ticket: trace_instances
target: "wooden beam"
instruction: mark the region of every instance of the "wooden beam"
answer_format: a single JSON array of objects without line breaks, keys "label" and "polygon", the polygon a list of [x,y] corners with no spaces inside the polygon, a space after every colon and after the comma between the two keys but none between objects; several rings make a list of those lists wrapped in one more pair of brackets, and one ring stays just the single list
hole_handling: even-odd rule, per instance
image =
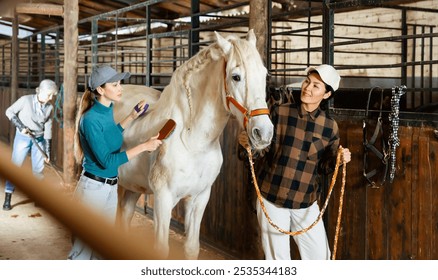
[{"label": "wooden beam", "polygon": [[18,15],[19,14],[34,14],[41,15],[56,16],[60,16],[60,17],[64,16],[64,5],[46,4],[24,3],[19,3],[15,9]]},{"label": "wooden beam", "polygon": [[63,127],[64,145],[63,162],[64,180],[69,187],[74,187],[74,184],[76,176],[76,169],[73,151],[74,146],[75,120],[76,113],[77,87],[78,65],[77,66],[78,52],[78,31],[79,9],[78,0],[65,0],[64,31],[64,36],[65,40],[64,45],[64,51],[65,55],[64,60],[64,101],[63,105],[64,119],[64,129]]},{"label": "wooden beam", "polygon": [[267,1],[263,0],[250,0],[250,9],[249,28],[254,30],[254,32],[257,38],[257,48],[262,58],[265,63],[267,62],[267,49],[268,19],[268,10]]}]

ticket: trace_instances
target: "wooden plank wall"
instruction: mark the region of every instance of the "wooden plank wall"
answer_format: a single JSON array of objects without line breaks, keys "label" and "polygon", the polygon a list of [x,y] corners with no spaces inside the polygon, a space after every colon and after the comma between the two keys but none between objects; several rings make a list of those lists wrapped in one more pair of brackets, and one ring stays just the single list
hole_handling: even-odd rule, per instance
[{"label": "wooden plank wall", "polygon": [[[341,131],[342,144],[352,150],[352,161],[347,168],[347,181],[345,193],[341,232],[339,238],[338,251],[341,259],[371,259],[375,260],[396,259],[438,259],[438,250],[437,246],[438,234],[438,216],[437,212],[438,198],[437,186],[432,183],[437,181],[438,162],[436,156],[438,152],[438,141],[434,136],[432,127],[418,127],[400,126],[399,131],[400,145],[397,150],[396,176],[391,184],[388,180],[383,186],[376,188],[370,187],[362,176],[363,167],[362,128],[360,121],[338,121]],[[336,198],[330,203],[330,208],[325,220],[328,230],[329,240],[333,241],[339,201],[339,187],[337,187]]]},{"label": "wooden plank wall", "polygon": [[10,96],[11,96],[9,88],[0,87],[0,138],[1,140],[7,143],[9,143],[9,128],[10,122],[6,116],[5,113],[6,109],[10,106]]},{"label": "wooden plank wall", "polygon": [[[438,181],[438,141],[434,136],[432,127],[400,126],[399,135],[401,144],[397,151],[397,172],[393,184],[388,182],[379,188],[370,188],[363,176],[362,120],[350,118],[346,120],[338,119],[341,135],[341,144],[352,151],[352,161],[347,166],[347,180],[345,192],[343,213],[337,251],[337,259],[361,260],[366,259],[376,260],[395,259],[438,259],[438,187],[433,183]],[[249,171],[244,162],[238,159],[238,151],[237,136],[240,130],[236,120],[231,118],[221,138],[224,161],[220,174],[212,188],[211,196],[201,226],[201,240],[207,244],[221,250],[237,259],[263,259],[263,254],[260,245],[260,237],[255,211],[255,192],[249,176]],[[341,174],[339,174],[335,188],[324,218],[330,244],[332,249],[338,211]],[[3,113],[9,105],[9,88],[0,88],[0,136],[4,141],[8,136],[9,122]],[[62,167],[63,136],[60,124],[55,124],[53,147],[53,159],[58,167]],[[174,224],[181,229],[184,222],[184,210],[181,202],[173,211]],[[299,259],[299,255],[292,241],[293,259]],[[152,205],[153,197],[146,199],[148,205]],[[26,94],[27,90],[19,90],[19,96]]]},{"label": "wooden plank wall", "polygon": [[[9,130],[11,124],[8,118],[6,117],[5,112],[7,108],[11,105],[11,89],[9,88],[4,87],[0,87],[0,129],[0,139],[5,142],[9,144],[9,137],[10,132],[15,130]],[[17,92],[17,99],[24,95],[28,94],[32,94],[35,93],[34,89],[18,89]]]}]

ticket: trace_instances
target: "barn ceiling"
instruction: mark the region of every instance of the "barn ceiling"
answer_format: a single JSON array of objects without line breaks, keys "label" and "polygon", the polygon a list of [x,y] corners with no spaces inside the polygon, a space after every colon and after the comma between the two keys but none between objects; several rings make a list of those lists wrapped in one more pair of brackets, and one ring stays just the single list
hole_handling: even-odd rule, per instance
[{"label": "barn ceiling", "polygon": [[[131,0],[79,0],[79,20],[87,18],[147,1]],[[159,2],[151,6],[151,15],[152,19],[172,20],[183,17],[190,16],[191,12],[191,0],[171,0]],[[59,15],[47,14],[30,14],[20,13],[18,16],[21,30],[27,29],[31,32],[38,32],[49,28],[55,26],[63,25],[63,17]],[[0,5],[0,27],[8,27],[10,29],[15,7],[22,5],[27,5],[27,7],[36,7],[41,4],[49,4],[62,7],[64,0],[1,0]],[[369,6],[396,5],[416,2],[419,0],[333,0],[330,2],[336,4],[338,8],[342,10],[357,9],[358,5],[364,7]],[[222,8],[249,1],[239,0],[199,0],[201,12]],[[321,4],[322,0],[275,0],[274,2],[278,3],[282,10],[289,10],[298,8],[310,1],[316,5]],[[127,12],[125,16],[132,18],[145,18],[145,8],[140,9]],[[91,30],[88,22],[79,25],[79,32]],[[9,34],[1,34],[0,38],[10,38]],[[99,28],[105,28],[105,26],[99,26]]]}]

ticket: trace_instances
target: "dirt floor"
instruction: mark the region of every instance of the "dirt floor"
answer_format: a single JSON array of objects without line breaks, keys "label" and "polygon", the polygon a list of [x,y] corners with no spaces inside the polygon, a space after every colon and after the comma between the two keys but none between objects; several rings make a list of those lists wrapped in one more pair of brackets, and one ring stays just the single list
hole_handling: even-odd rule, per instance
[{"label": "dirt floor", "polygon": [[[0,260],[65,260],[71,247],[71,236],[70,231],[57,221],[46,211],[42,208],[37,206],[24,194],[17,189],[12,197],[12,209],[6,212],[0,207]],[[150,231],[153,227],[153,222],[149,217],[138,212],[134,216],[131,225],[132,230],[145,231]],[[213,260],[217,260],[230,259],[225,254],[203,245],[198,259]],[[170,239],[170,246],[182,246],[184,239],[184,235],[171,230]],[[52,167],[46,167],[44,171],[46,178],[59,179]],[[4,200],[4,179],[0,177],[0,202],[2,207]]]}]

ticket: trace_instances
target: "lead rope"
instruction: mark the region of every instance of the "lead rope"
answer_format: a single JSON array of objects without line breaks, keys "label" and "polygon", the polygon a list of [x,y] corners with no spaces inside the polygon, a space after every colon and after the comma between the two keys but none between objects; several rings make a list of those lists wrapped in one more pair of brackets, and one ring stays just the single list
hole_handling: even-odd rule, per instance
[{"label": "lead rope", "polygon": [[[301,234],[306,232],[315,226],[321,219],[325,211],[332,193],[336,180],[341,160],[342,154],[342,149],[341,147],[338,149],[335,168],[329,189],[329,192],[324,204],[317,218],[311,225],[306,228],[297,231],[291,232],[283,229],[276,225],[270,218],[264,205],[258,184],[256,178],[253,164],[251,148],[250,145],[245,145],[245,148],[248,154],[248,159],[249,161],[252,178],[259,202],[262,209],[269,223],[276,229],[283,234],[287,234],[293,236]],[[340,229],[340,225],[341,219],[344,193],[346,178],[346,164],[343,164],[343,173],[341,191],[340,202],[339,206],[335,237],[334,240],[334,245],[332,257],[332,261],[336,259],[336,253],[337,249],[338,237]]]},{"label": "lead rope", "polygon": [[402,95],[405,94],[407,87],[404,85],[400,86],[396,86],[392,88],[391,107],[391,112],[389,116],[389,120],[391,123],[391,133],[388,140],[390,147],[390,157],[391,161],[390,172],[390,183],[392,183],[394,179],[396,171],[396,148],[400,145],[400,141],[398,137],[399,121],[400,100]]}]

